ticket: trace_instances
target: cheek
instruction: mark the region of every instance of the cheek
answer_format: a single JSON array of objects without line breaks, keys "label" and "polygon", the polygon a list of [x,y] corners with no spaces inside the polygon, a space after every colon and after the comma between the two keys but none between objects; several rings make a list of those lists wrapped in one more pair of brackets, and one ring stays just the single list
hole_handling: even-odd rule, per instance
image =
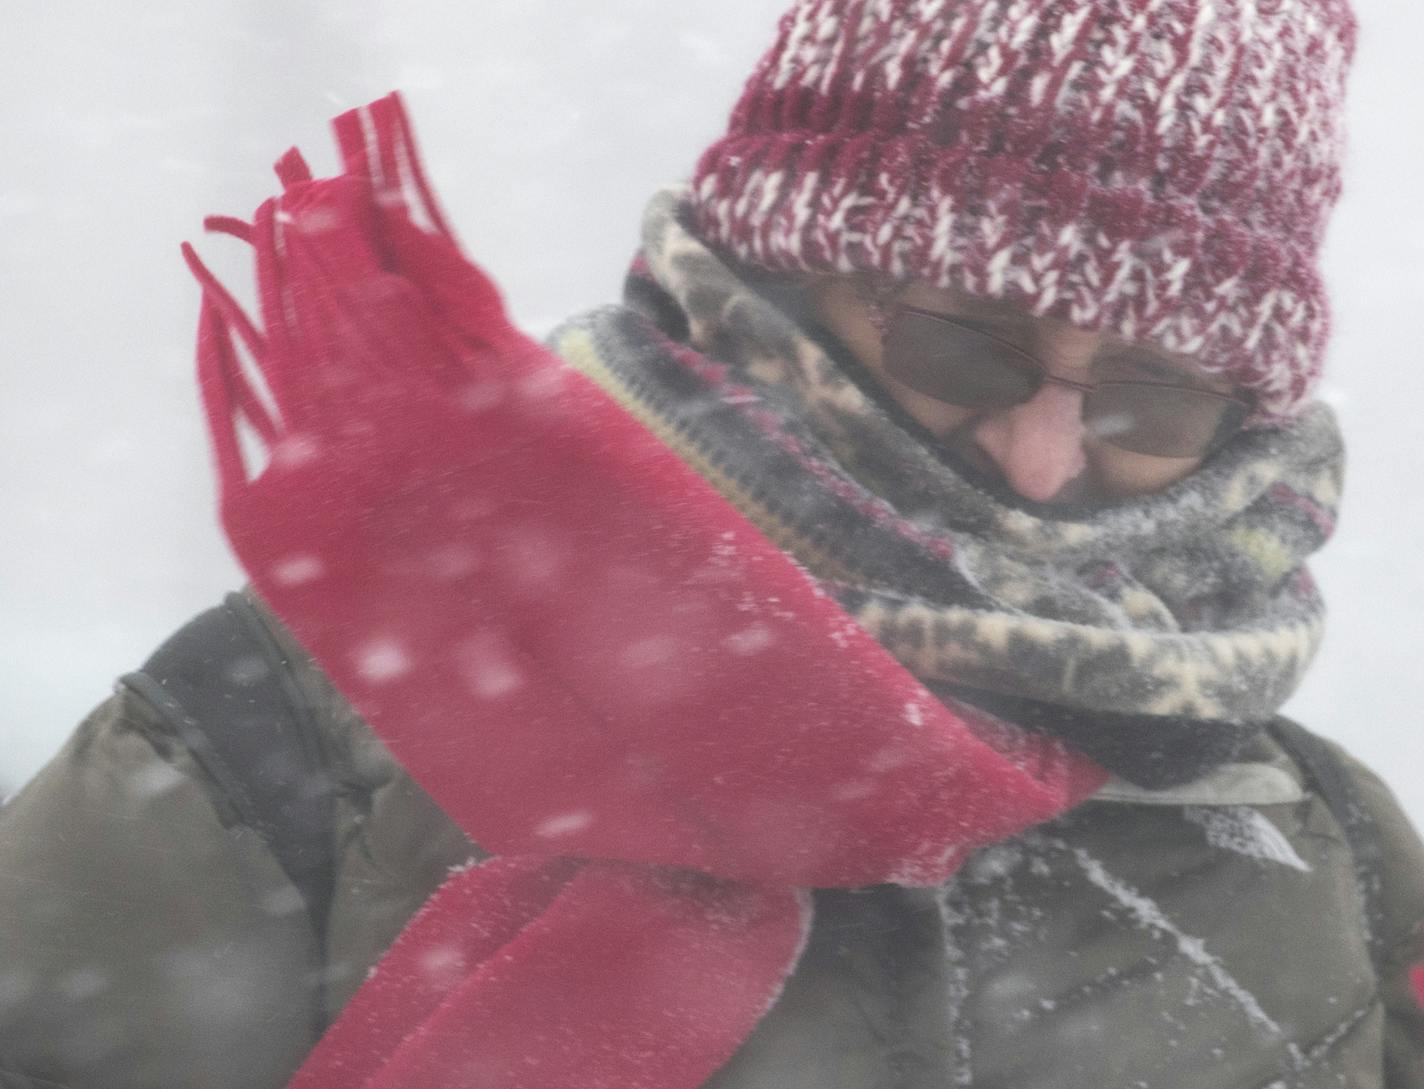
[{"label": "cheek", "polygon": [[1089,460],[1094,469],[1098,484],[1108,498],[1128,498],[1162,491],[1191,474],[1202,464],[1203,458],[1173,458],[1155,457],[1133,453],[1100,443],[1091,443],[1088,448]]}]

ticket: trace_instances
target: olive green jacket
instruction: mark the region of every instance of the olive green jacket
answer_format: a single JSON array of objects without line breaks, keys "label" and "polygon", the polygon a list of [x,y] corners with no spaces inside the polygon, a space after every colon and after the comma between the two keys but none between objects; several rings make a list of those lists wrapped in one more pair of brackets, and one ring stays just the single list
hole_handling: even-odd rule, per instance
[{"label": "olive green jacket", "polygon": [[[1424,1089],[1424,1018],[1407,987],[1407,967],[1424,959],[1424,848],[1382,782],[1355,762],[1346,764],[1377,825],[1384,927],[1379,972],[1371,963],[1351,853],[1336,818],[1282,750],[1265,741],[1248,758],[1188,787],[1154,794],[1115,783],[1071,814],[978,854],[947,888],[818,892],[813,937],[783,995],[739,1053],[711,1082],[715,1089],[1065,1089],[1330,1087]],[[0,1087],[99,1089],[274,1089],[283,1085],[412,914],[452,868],[479,854],[290,643],[294,678],[319,711],[315,727],[337,798],[335,890],[328,914],[315,921],[274,855],[149,704],[124,687],[92,713],[53,761],[0,811]]]}]

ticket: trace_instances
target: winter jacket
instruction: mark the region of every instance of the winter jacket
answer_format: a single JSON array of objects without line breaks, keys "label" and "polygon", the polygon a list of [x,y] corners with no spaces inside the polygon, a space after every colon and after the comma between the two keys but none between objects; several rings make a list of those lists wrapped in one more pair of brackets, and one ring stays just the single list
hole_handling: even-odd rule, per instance
[{"label": "winter jacket", "polygon": [[[1335,815],[1280,746],[1264,739],[1244,759],[1183,788],[1152,793],[1115,782],[1069,815],[978,854],[946,888],[818,891],[813,936],[782,996],[735,1058],[712,1079],[714,1089],[1050,1089],[1327,1087],[1424,1089],[1424,1018],[1409,987],[1409,966],[1424,959],[1424,847],[1379,778],[1342,754],[1343,765],[1373,819],[1380,853],[1378,951],[1372,959],[1353,855]],[[233,800],[149,702],[125,686],[92,713],[52,762],[0,811],[0,1087],[277,1089],[448,870],[480,854],[419,788],[269,616],[266,621],[291,661],[287,678],[315,712],[308,726],[336,798],[331,903],[315,917],[259,830],[243,824]]]}]

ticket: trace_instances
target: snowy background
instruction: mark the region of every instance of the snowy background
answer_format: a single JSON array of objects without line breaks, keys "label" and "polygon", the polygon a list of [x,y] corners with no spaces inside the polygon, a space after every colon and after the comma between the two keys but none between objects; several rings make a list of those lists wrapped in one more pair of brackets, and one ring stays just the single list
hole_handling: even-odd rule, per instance
[{"label": "snowy background", "polygon": [[[635,242],[642,203],[659,184],[686,176],[700,149],[716,137],[752,63],[770,41],[783,0],[512,0],[313,3],[307,0],[149,0],[129,6],[91,0],[7,4],[0,71],[0,508],[5,512],[0,547],[0,796],[34,772],[86,711],[182,621],[242,582],[217,529],[208,454],[191,371],[197,292],[178,256],[178,241],[198,238],[204,213],[249,214],[275,185],[267,166],[291,143],[301,144],[320,174],[334,166],[326,119],[398,86],[406,92],[434,183],[470,252],[499,278],[522,325],[540,333],[569,312],[614,298]],[[1364,29],[1351,90],[1352,166],[1326,260],[1338,316],[1326,396],[1341,409],[1351,452],[1344,527],[1316,567],[1333,611],[1328,641],[1310,680],[1288,710],[1377,766],[1424,824],[1424,733],[1419,705],[1424,521],[1424,369],[1417,364],[1424,240],[1424,111],[1416,84],[1424,5],[1355,0]],[[230,284],[247,279],[240,244],[214,237],[200,248]]]}]

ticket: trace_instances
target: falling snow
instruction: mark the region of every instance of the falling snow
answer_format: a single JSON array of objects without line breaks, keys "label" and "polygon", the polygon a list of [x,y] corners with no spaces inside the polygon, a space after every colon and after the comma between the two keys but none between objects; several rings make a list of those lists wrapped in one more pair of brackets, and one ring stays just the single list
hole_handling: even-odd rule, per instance
[{"label": "falling snow", "polygon": [[743,657],[751,656],[767,649],[775,643],[776,637],[772,630],[763,624],[754,624],[726,638],[725,645],[733,654]]},{"label": "falling snow", "polygon": [[402,644],[390,639],[377,639],[359,648],[356,654],[356,667],[362,677],[375,685],[396,680],[408,674],[414,666]]},{"label": "falling snow", "polygon": [[321,452],[320,443],[312,436],[300,434],[290,434],[280,439],[273,445],[271,462],[273,466],[285,469],[293,469],[316,461]]},{"label": "falling snow", "polygon": [[664,665],[675,660],[678,654],[679,644],[673,637],[666,635],[658,635],[634,642],[625,648],[622,658],[623,665],[634,670],[645,669]]},{"label": "falling snow", "polygon": [[309,554],[300,554],[287,557],[277,562],[271,570],[272,577],[279,585],[294,586],[305,584],[321,578],[325,573],[325,565],[319,556]]},{"label": "falling snow", "polygon": [[548,818],[535,827],[535,834],[543,838],[556,838],[573,834],[583,830],[593,823],[593,814],[585,809]]},{"label": "falling snow", "polygon": [[[176,536],[183,541],[203,533],[210,537],[211,508],[204,490],[195,483],[191,486],[192,495],[181,495],[171,504],[170,517],[154,518],[148,504],[128,504],[113,501],[122,489],[112,474],[92,473],[93,465],[81,461],[75,468],[73,479],[81,489],[93,489],[92,495],[86,491],[80,505],[89,510],[104,510],[119,516],[117,521],[108,517],[92,519],[95,524],[90,544],[100,549],[112,559],[115,555],[112,550],[116,542],[131,541],[128,554],[118,554],[115,566],[122,567],[126,558],[131,560],[133,591],[129,596],[144,602],[145,610],[133,610],[137,618],[131,626],[136,630],[147,622],[147,611],[153,604],[152,562],[146,562],[147,556],[159,554],[148,542],[166,540]],[[86,334],[92,338],[87,348],[72,337],[61,321],[47,320],[36,310],[34,320],[29,323],[36,329],[52,330],[55,356],[51,361],[35,356],[41,365],[37,369],[44,373],[65,374],[61,369],[51,370],[50,362],[57,368],[64,366],[64,356],[83,362],[82,369],[68,373],[86,375],[92,368],[92,359],[100,355],[101,350],[113,356],[119,377],[124,360],[131,355],[140,360],[143,367],[151,367],[154,357],[163,360],[164,373],[187,374],[187,342],[191,334],[191,313],[175,310],[170,330],[157,323],[153,328],[144,327],[145,351],[134,353],[122,338],[116,342],[113,330],[126,328],[124,321],[114,319],[114,314],[146,312],[145,308],[132,300],[152,290],[152,278],[137,270],[125,277],[133,283],[112,282],[113,290],[98,294],[112,297],[113,313],[80,324],[93,331]],[[1368,621],[1356,621],[1358,630],[1344,629],[1351,634],[1337,637],[1333,644],[1338,657],[1333,665],[1333,674],[1317,674],[1314,691],[1309,689],[1305,698],[1308,704],[1326,706],[1326,712],[1317,716],[1323,722],[1367,722],[1360,730],[1366,735],[1367,743],[1378,748],[1388,745],[1391,752],[1397,752],[1402,742],[1396,737],[1387,737],[1387,729],[1369,727],[1368,722],[1394,722],[1389,714],[1363,715],[1349,713],[1360,705],[1379,709],[1379,700],[1361,697],[1361,691],[1373,692],[1380,687],[1379,676],[1405,675],[1391,666],[1395,659],[1387,657],[1375,662],[1384,643],[1377,637],[1354,638],[1354,634],[1385,633],[1401,630],[1404,625],[1409,606],[1402,596],[1394,606],[1398,615],[1387,610],[1382,615],[1377,608],[1369,612]],[[232,952],[202,949],[188,952],[159,964],[158,969],[170,977],[175,990],[192,994],[196,1006],[216,1024],[242,1017],[247,1006],[255,1005],[254,998],[261,990],[252,980],[244,979],[242,971],[243,962],[260,963],[261,957],[232,955],[229,960],[222,960]],[[1204,940],[1180,932],[1155,903],[1108,873],[1102,865],[1079,851],[1078,862],[1090,880],[1110,896],[1119,909],[1125,910],[1135,923],[1167,936],[1182,953],[1204,969],[1240,1003],[1248,1018],[1259,1027],[1275,1028],[1260,1010],[1253,997],[1236,983],[1210,954]],[[91,224],[87,234],[82,230],[85,220],[73,220],[78,203],[64,196],[26,190],[6,189],[0,196],[0,217],[6,218],[7,228],[14,226],[15,240],[22,254],[32,254],[38,261],[45,251],[53,251],[56,260],[71,261],[75,250],[74,245],[50,245],[50,236],[56,229],[75,238],[95,236]],[[1201,808],[1187,813],[1187,818],[1200,826],[1208,842],[1219,849],[1230,851],[1266,863],[1306,872],[1310,867],[1299,856],[1289,842],[1262,813],[1242,807],[1231,808]],[[165,155],[154,157],[151,149],[144,146],[149,132],[158,126],[179,120],[181,111],[174,109],[170,118],[161,111],[143,117],[142,131],[129,131],[125,137],[132,150],[127,153],[128,165],[124,165],[126,154],[119,147],[105,148],[105,163],[111,167],[105,178],[117,194],[125,191],[126,178],[134,182],[126,188],[132,194],[142,194],[145,188],[154,190],[150,212],[145,213],[136,205],[133,214],[136,220],[146,215],[162,215],[164,204],[179,205],[160,185],[155,191],[152,181],[152,164],[156,162],[170,169],[213,169],[205,164],[195,168],[197,160]],[[8,1007],[39,988],[53,988],[74,1002],[80,1002],[105,992],[111,981],[97,968],[81,967],[69,972],[41,980],[16,971],[0,971],[0,1015],[6,1013]],[[473,691],[483,698],[495,698],[516,691],[525,682],[517,664],[502,652],[498,644],[476,641],[460,659],[463,673]],[[1367,489],[1358,508],[1353,541],[1341,543],[1355,551],[1343,553],[1346,561],[1373,557],[1389,545],[1376,540],[1379,535],[1367,526],[1398,526],[1398,505],[1389,489],[1384,487],[1373,499]],[[406,649],[393,639],[369,643],[358,651],[358,666],[366,679],[374,683],[394,681],[406,675],[412,666]],[[74,105],[93,93],[83,67],[76,63],[67,67],[73,77],[69,91],[60,85],[65,81],[44,83],[47,89],[39,116],[63,116],[67,107],[72,117],[81,113]],[[527,241],[513,237],[519,232],[512,232],[506,254],[491,254],[491,266],[511,269],[509,277],[517,303],[518,286],[522,281],[533,282],[533,273],[543,261],[547,264],[547,254],[536,253],[527,246]],[[123,784],[125,790],[139,798],[160,799],[185,782],[184,776],[171,766],[159,762],[129,776]],[[328,569],[323,557],[311,553],[287,556],[272,566],[268,574],[277,585],[300,586],[328,577]],[[52,656],[53,638],[36,638],[32,629],[16,639],[13,675],[17,678],[32,678],[45,675],[42,665]],[[690,56],[695,66],[708,66],[722,52],[736,52],[730,49],[734,36],[724,39],[723,27],[717,26],[706,36],[689,32],[675,39]],[[82,710],[79,704],[91,699],[84,693],[96,690],[95,685],[106,683],[115,665],[115,655],[106,650],[104,654],[94,654],[92,662],[78,662],[92,676],[92,683],[80,679],[66,686],[74,693],[75,711]],[[297,468],[311,461],[319,452],[314,443],[300,435],[288,437],[277,444],[272,455],[272,465],[282,468]],[[428,572],[436,578],[460,579],[478,569],[478,557],[453,552],[428,557]],[[459,79],[447,80],[440,64],[433,62],[402,63],[399,68],[405,82],[420,89],[459,84]],[[461,403],[471,412],[479,412],[496,406],[506,397],[506,389],[495,383],[474,383],[458,394]],[[539,835],[553,838],[575,833],[587,827],[593,820],[593,815],[585,810],[550,817],[537,828]],[[279,916],[300,912],[304,906],[299,893],[293,888],[283,887],[261,896],[257,902],[260,909],[268,915]],[[42,739],[32,753],[21,752],[16,761],[5,768],[4,783],[11,786],[23,780],[58,740],[57,732],[54,737]],[[773,637],[770,630],[754,624],[727,638],[727,646],[735,653],[754,654],[768,646]],[[18,687],[12,700],[22,711],[11,716],[13,720],[35,721],[50,724],[53,731],[66,730],[72,725],[72,715],[65,709],[51,710],[46,706],[43,714],[27,714],[26,697],[19,691]],[[148,442],[141,436],[135,440],[119,441],[109,448],[142,459],[151,454],[154,465],[160,465],[171,456],[167,442]],[[62,452],[53,458],[56,472],[63,472],[70,438],[75,433],[84,431],[84,420],[78,418],[66,427],[53,429],[55,434],[54,450]],[[1016,863],[1009,853],[981,853],[975,872],[986,879],[1006,871]],[[432,952],[426,966],[432,974],[456,971],[464,968],[458,950],[437,949]],[[220,550],[213,545],[206,569],[201,561],[198,566],[209,579],[231,578],[233,574]],[[960,1074],[966,1085],[970,1079],[969,1065],[970,1043],[967,1034],[957,1034],[947,1046],[955,1052],[962,1068]],[[67,136],[62,125],[45,135],[59,153],[66,152],[68,144],[83,145],[84,131],[82,127]],[[66,492],[63,486],[56,487],[48,474],[28,487],[39,497],[35,502],[44,506],[41,515],[52,502],[51,495]],[[116,1049],[123,1040],[104,1037],[100,1034],[82,1043],[76,1042],[75,1053],[104,1054],[106,1049]],[[213,27],[196,27],[184,40],[201,41],[203,35],[217,35],[208,45],[231,45],[230,30],[214,23]],[[877,788],[871,779],[849,781],[838,788],[837,795],[847,800],[867,796]],[[967,977],[959,967],[960,951],[950,949],[950,989],[959,988],[955,995],[956,1001],[965,1001],[964,982]],[[559,556],[545,553],[531,567],[530,578],[548,577],[556,573]],[[258,668],[251,661],[241,660],[233,665],[231,679],[240,683],[260,678]],[[650,664],[665,661],[670,653],[653,638],[640,645]],[[926,706],[911,702],[906,705],[904,719],[909,726],[922,727],[925,722]],[[1354,350],[1345,349],[1340,354],[1353,357],[1363,365],[1373,357],[1388,361],[1390,353],[1359,350],[1359,336]],[[475,520],[487,517],[493,512],[491,507],[471,503],[457,512],[460,517]],[[532,303],[527,299],[517,305],[527,314],[532,307],[552,313],[564,309],[561,304],[539,299]],[[299,81],[303,67],[298,51],[293,51],[293,60],[286,60],[285,47],[291,43],[284,43],[284,71]],[[38,556],[61,555],[61,550],[46,546],[44,542],[28,537],[26,546]],[[45,406],[38,400],[28,407],[21,403],[15,415],[17,420],[25,416],[37,418],[45,412]],[[640,184],[625,187],[630,194],[626,213],[634,215],[645,186]],[[79,627],[71,619],[56,613],[51,625],[53,632],[60,634]],[[894,766],[890,756],[891,750],[886,750],[870,760],[872,770],[883,770]],[[53,588],[59,577],[43,569],[43,560],[38,570],[45,571],[43,577],[27,579],[37,586]],[[114,403],[103,397],[95,397],[95,411],[105,418],[114,412]],[[847,626],[844,630],[832,633],[831,638],[841,646],[849,645],[854,626]],[[749,597],[742,603],[746,613],[755,614],[770,606]],[[1034,857],[1029,870],[1037,876],[1047,876],[1050,868],[1042,859]],[[163,64],[162,57],[167,55],[168,47],[154,35],[146,35],[145,48],[156,46],[165,52],[156,55]],[[479,239],[480,246],[500,246],[500,231],[488,232]],[[157,70],[140,55],[130,66],[135,72],[148,73]],[[38,272],[28,280],[41,285],[52,282],[53,277],[43,274],[43,262],[35,265]],[[181,390],[174,394],[175,406],[192,395],[187,383],[175,383]],[[74,528],[65,520],[55,519],[55,529],[68,540]],[[96,78],[108,79],[113,71],[103,64],[89,65]],[[43,532],[49,532],[48,521],[29,511],[29,522]],[[707,105],[706,120],[711,124],[714,112],[723,110],[725,105],[720,98]],[[25,456],[9,459],[16,465],[42,464],[44,457]],[[1326,398],[1343,405],[1347,398],[1339,388],[1328,388]],[[1336,1036],[1354,1029],[1355,1021],[1347,1021],[1322,1044],[1333,1044]],[[173,599],[164,603],[166,608],[177,610],[176,602],[187,589],[187,580],[183,579],[181,590],[174,592]],[[12,301],[16,311],[28,314],[32,312],[22,294]],[[316,978],[335,977],[346,968],[343,964],[316,974]],[[1398,464],[1411,464],[1411,458],[1391,447],[1391,455]],[[27,242],[24,237],[27,222],[39,235],[39,243]],[[1355,396],[1365,398],[1371,385],[1369,381],[1358,381]],[[76,547],[81,554],[85,551],[84,541],[68,541],[71,546],[64,554],[73,557]],[[99,202],[97,214],[103,214],[105,208],[125,205],[122,200]],[[1380,571],[1379,578],[1385,579],[1391,569],[1389,564],[1364,564]],[[1413,799],[1420,798],[1417,783],[1407,782],[1403,786]],[[238,134],[239,142],[265,143],[267,138]],[[1037,1004],[1041,1010],[1050,1011],[1054,1008],[1053,999],[1041,999]],[[27,580],[24,572],[18,572],[15,581],[17,595]],[[97,268],[106,262],[102,251],[96,251],[91,260]],[[124,508],[129,508],[129,516],[133,522],[132,533],[124,529]],[[151,424],[135,411],[136,426],[150,430]],[[309,216],[303,224],[305,230],[319,229],[321,225]],[[528,96],[531,105],[542,109],[544,96]],[[551,16],[555,22],[573,17],[561,9]],[[765,28],[759,25],[754,28],[749,25],[746,33],[749,41],[754,31],[759,36]],[[572,296],[588,290],[565,285],[562,289]],[[1353,251],[1343,250],[1338,260],[1349,263],[1353,258]],[[523,177],[539,176],[535,168],[514,172]],[[1358,414],[1359,418],[1371,418],[1363,399]],[[678,128],[696,132],[698,127],[681,120]],[[1355,594],[1361,601],[1376,602],[1377,595]],[[1395,38],[1401,42],[1412,40],[1418,35],[1396,34]],[[1379,323],[1356,321],[1354,325],[1361,330]],[[576,185],[566,203],[572,207],[577,201]],[[551,391],[525,390],[526,394],[542,397]],[[196,461],[202,455],[195,442],[190,452]],[[374,57],[372,64],[389,63],[389,56]],[[736,556],[735,546],[728,546],[726,557],[729,561]],[[83,46],[72,42],[60,44],[59,48],[75,49]],[[21,507],[22,521],[30,496],[25,493]],[[454,159],[446,155],[446,163],[455,163],[454,170],[459,170],[458,154]],[[1398,767],[1406,768],[1417,763],[1401,758]],[[598,271],[589,275],[589,285],[605,273]],[[1370,521],[1372,505],[1384,512]],[[279,1013],[265,1008],[262,1016],[275,1018]],[[456,35],[448,40],[454,49],[461,48]],[[1407,641],[1402,641],[1400,653],[1408,658]],[[469,141],[469,148],[484,147],[483,141]],[[338,96],[346,105],[346,91],[328,93]],[[1373,663],[1376,669],[1358,668],[1360,662]],[[155,85],[170,85],[171,80],[150,80]],[[558,152],[563,159],[568,159],[567,148],[559,147]],[[220,975],[222,986],[213,987],[215,973]],[[1285,1082],[1276,1082],[1266,1089],[1284,1088]],[[36,34],[30,40],[42,43],[46,36]],[[294,101],[300,97],[300,88],[296,87],[291,97]],[[97,297],[93,301],[102,308],[106,298]],[[44,131],[50,126],[32,125],[36,132]],[[1397,445],[1398,434],[1391,433],[1388,440]],[[1381,443],[1388,429],[1378,428]],[[116,85],[116,95],[126,93],[124,87]],[[1386,383],[1373,383],[1380,389],[1392,388]],[[75,647],[71,652],[77,657],[82,657],[82,651]],[[421,37],[413,33],[408,40],[417,42]],[[190,140],[196,134],[191,130],[183,135]],[[71,305],[72,299],[60,300],[62,306]],[[1220,1048],[1208,1053],[1221,1058]],[[173,517],[180,519],[175,535]],[[1144,1089],[1149,1089],[1149,1082],[1137,1082]],[[1375,110],[1383,119],[1389,111]],[[16,283],[16,291],[22,292],[25,285]],[[590,133],[600,131],[596,126],[588,126]],[[239,53],[234,63],[245,63]],[[417,11],[411,18],[418,20],[423,17]],[[663,51],[655,51],[646,51],[650,55],[660,55]],[[465,69],[456,67],[450,71],[463,73]],[[1368,120],[1368,113],[1361,112],[1362,120]],[[16,163],[24,163],[24,157],[16,157]],[[568,216],[570,224],[580,217]],[[544,187],[526,187],[542,192]],[[62,941],[63,935],[55,935],[55,941]],[[1360,192],[1366,192],[1366,186],[1358,186]],[[135,88],[146,82],[138,79]],[[27,682],[32,689],[36,687],[32,680]],[[211,123],[205,120],[200,123],[205,127]],[[477,180],[478,170],[470,174]],[[366,974],[375,975],[374,967]],[[93,480],[82,479],[85,473]],[[40,635],[44,636],[42,619]],[[1362,146],[1370,141],[1361,139]],[[170,356],[178,362],[168,362]],[[195,133],[201,136],[202,127]],[[1389,169],[1395,170],[1392,160]],[[472,206],[481,203],[474,199]],[[580,262],[565,263],[576,266]],[[629,652],[637,650],[636,644]],[[537,139],[532,145],[539,146]],[[129,291],[136,293],[130,298]]]},{"label": "falling snow", "polygon": [[490,634],[471,639],[458,648],[457,655],[464,678],[472,691],[482,699],[493,700],[512,694],[524,685],[525,679],[522,671],[499,640]]}]

